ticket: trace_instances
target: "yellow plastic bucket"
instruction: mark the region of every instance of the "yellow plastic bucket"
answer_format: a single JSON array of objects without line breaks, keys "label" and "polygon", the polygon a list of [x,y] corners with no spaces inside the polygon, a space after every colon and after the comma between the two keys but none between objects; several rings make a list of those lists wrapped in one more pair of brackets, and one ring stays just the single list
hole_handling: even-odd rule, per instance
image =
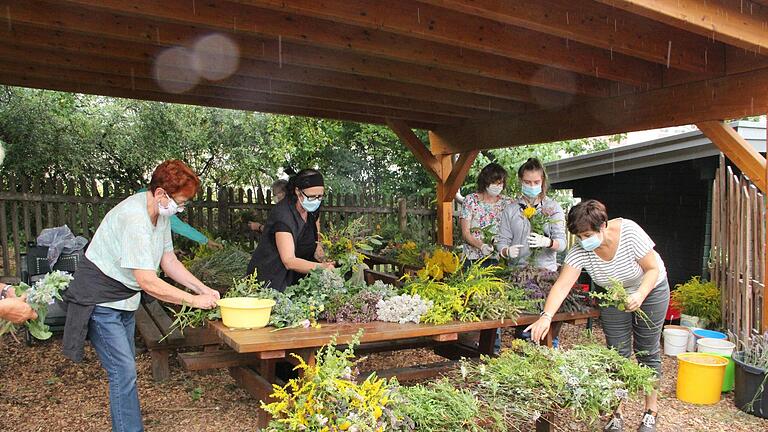
[{"label": "yellow plastic bucket", "polygon": [[678,373],[676,390],[677,398],[682,401],[694,404],[707,405],[719,402],[726,368],[728,360],[718,355],[703,353],[686,353],[678,355]]},{"label": "yellow plastic bucket", "polygon": [[224,325],[231,328],[260,328],[264,327],[268,324],[272,308],[275,304],[274,300],[243,297],[235,297],[222,299],[217,302],[220,308],[222,320]]}]

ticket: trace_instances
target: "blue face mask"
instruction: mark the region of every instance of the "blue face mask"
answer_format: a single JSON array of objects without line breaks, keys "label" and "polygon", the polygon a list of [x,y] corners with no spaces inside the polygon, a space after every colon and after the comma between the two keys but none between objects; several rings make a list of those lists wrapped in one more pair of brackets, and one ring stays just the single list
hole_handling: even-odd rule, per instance
[{"label": "blue face mask", "polygon": [[317,199],[318,200],[309,201],[309,200],[305,198],[305,199],[301,201],[301,205],[306,211],[311,213],[317,211],[319,208],[321,204],[321,200]]},{"label": "blue face mask", "polygon": [[601,245],[602,240],[598,234],[595,234],[587,238],[580,240],[581,245],[584,250],[589,251],[593,251]]},{"label": "blue face mask", "polygon": [[534,198],[538,196],[542,191],[542,187],[541,184],[536,185],[534,186],[530,186],[524,183],[521,185],[522,189],[522,193],[526,196],[530,198]]}]

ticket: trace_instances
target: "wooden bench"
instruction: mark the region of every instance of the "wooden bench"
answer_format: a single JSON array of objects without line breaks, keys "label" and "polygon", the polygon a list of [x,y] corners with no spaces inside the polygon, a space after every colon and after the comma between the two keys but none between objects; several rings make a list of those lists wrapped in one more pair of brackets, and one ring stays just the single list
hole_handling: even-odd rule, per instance
[{"label": "wooden bench", "polygon": [[216,333],[207,327],[185,329],[183,335],[177,329],[161,342],[160,340],[169,332],[173,319],[157,300],[147,302],[143,301],[136,313],[136,326],[151,357],[153,378],[157,383],[168,379],[170,375],[170,366],[169,361],[171,353],[181,348],[204,346],[205,351],[217,350],[221,342]]}]

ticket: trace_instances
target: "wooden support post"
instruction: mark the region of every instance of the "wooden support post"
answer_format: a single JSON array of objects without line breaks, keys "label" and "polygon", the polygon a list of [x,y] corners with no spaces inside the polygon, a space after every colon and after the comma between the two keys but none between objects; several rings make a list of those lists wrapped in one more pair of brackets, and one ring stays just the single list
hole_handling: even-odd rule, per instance
[{"label": "wooden support post", "polygon": [[766,158],[762,156],[759,152],[734,130],[731,126],[720,121],[708,121],[695,124],[748,178],[764,193],[768,193],[768,184],[765,179],[766,165]]},{"label": "wooden support post", "polygon": [[445,180],[451,171],[452,166],[452,155],[439,155],[437,158],[441,167],[441,175],[437,185],[437,198],[436,202],[437,212],[437,243],[448,246],[453,246],[453,198],[452,196],[446,201],[449,190],[448,186]]},{"label": "wooden support post", "polygon": [[[764,335],[768,330],[768,222],[764,221],[761,222],[767,225],[764,230],[765,237],[763,247],[764,247],[763,256],[765,260],[763,268],[763,281],[762,302],[761,325],[761,331]],[[766,164],[766,168],[763,179],[764,183],[768,186],[768,164]],[[768,159],[768,126],[766,129],[766,156]],[[768,200],[764,200],[766,206],[765,213],[768,216]]]}]

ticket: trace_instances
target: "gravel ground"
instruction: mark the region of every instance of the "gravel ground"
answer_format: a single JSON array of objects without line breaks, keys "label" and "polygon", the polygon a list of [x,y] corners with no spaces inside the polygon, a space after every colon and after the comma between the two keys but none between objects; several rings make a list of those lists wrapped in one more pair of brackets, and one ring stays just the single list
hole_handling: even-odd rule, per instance
[{"label": "gravel ground", "polygon": [[[5,336],[0,342],[0,431],[109,431],[108,393],[106,377],[93,351],[87,347],[85,362],[76,366],[60,354],[60,339],[28,347]],[[235,385],[226,371],[216,371],[205,374],[184,372],[178,365],[172,365],[172,379],[159,385],[151,380],[150,358],[146,352],[137,355],[140,397],[147,431],[253,431],[256,418],[255,401]],[[665,356],[659,424],[658,431],[768,431],[768,421],[742,413],[735,408],[729,394],[714,406],[696,406],[675,400],[676,365],[674,360]],[[360,369],[397,367],[441,360],[428,350],[409,350],[394,355],[378,354],[370,356],[360,365]],[[557,414],[556,421],[561,431],[584,431],[598,429],[600,425],[573,424],[565,412]],[[642,401],[633,399],[626,407],[627,430],[635,430],[642,412]],[[561,336],[562,345],[566,350],[577,338],[581,329],[566,325]],[[507,344],[512,337],[506,335],[504,340]],[[595,336],[603,338],[598,328]],[[530,428],[526,425],[521,425],[522,431]]]}]

